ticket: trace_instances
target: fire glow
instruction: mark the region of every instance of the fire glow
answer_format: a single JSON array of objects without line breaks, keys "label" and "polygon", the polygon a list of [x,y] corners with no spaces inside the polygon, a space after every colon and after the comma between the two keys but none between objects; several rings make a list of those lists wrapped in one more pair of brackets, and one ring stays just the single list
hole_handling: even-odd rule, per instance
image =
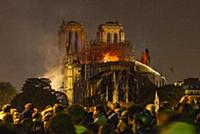
[{"label": "fire glow", "polygon": [[119,61],[119,58],[117,54],[115,53],[110,52],[106,53],[103,57],[103,62],[105,63],[106,62],[110,62]]}]

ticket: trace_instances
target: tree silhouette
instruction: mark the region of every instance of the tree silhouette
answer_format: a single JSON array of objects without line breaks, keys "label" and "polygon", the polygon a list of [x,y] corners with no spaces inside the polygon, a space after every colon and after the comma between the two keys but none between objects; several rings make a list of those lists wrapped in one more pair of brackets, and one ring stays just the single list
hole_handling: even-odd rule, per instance
[{"label": "tree silhouette", "polygon": [[17,93],[16,88],[15,90],[15,86],[14,88],[9,82],[0,82],[0,106],[1,108],[4,104],[9,103],[10,103],[10,102],[14,97]]},{"label": "tree silhouette", "polygon": [[58,101],[55,94],[53,94],[53,91],[50,84],[52,82],[48,79],[44,78],[30,78],[26,80],[25,83],[22,88],[22,93],[18,94],[12,101],[11,104],[15,107],[21,111],[23,110],[23,107],[26,103],[31,102],[34,106],[40,110],[44,109],[47,105],[52,105],[56,103],[58,103]]},{"label": "tree silhouette", "polygon": [[168,85],[158,88],[158,94],[161,102],[162,101],[168,101],[171,105],[175,106],[177,103],[178,105],[178,103],[183,95],[184,95],[184,91],[185,91],[183,87],[181,86],[169,85]]}]

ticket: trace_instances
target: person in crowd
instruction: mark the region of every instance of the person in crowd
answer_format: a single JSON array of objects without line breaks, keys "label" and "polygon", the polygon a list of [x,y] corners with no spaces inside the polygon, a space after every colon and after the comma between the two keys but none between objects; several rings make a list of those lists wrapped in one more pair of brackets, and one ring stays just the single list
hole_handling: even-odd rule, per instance
[{"label": "person in crowd", "polygon": [[69,115],[64,113],[59,113],[61,114],[58,114],[51,119],[48,127],[49,133],[50,134],[76,134],[75,129],[75,128],[72,121],[70,116]]},{"label": "person in crowd", "polygon": [[94,124],[93,126],[94,123],[92,122],[94,122],[93,113],[93,108],[89,107],[84,107],[85,114],[86,114],[82,122],[83,125],[90,131],[94,130],[93,129]]},{"label": "person in crowd", "polygon": [[67,112],[70,116],[74,125],[76,134],[85,134],[89,133],[89,131],[83,124],[83,122],[86,116],[86,113],[82,106],[78,105],[79,104],[75,104],[73,105],[72,105],[67,108]]},{"label": "person in crowd", "polygon": [[49,105],[47,106],[46,107],[41,113],[42,117],[42,123],[43,121],[45,131],[48,131],[47,128],[49,124],[50,119],[53,118],[54,114],[53,109],[53,107]]},{"label": "person in crowd", "polygon": [[57,103],[53,105],[53,114],[56,115],[62,112],[63,112],[63,111],[65,107],[60,104],[57,104]]},{"label": "person in crowd", "polygon": [[114,124],[112,124],[108,122],[108,123],[105,124],[100,126],[98,132],[98,134],[117,134],[115,130],[115,127],[112,125]]},{"label": "person in crowd", "polygon": [[2,111],[0,113],[0,134],[196,134],[200,133],[200,112],[199,107],[196,102],[195,108],[189,101],[181,100],[175,110],[167,103],[162,103],[159,109],[155,114],[154,105],[151,105],[144,107],[131,103],[130,105],[120,104],[104,106],[103,104],[94,105],[93,107],[84,107],[84,109],[81,105],[75,104],[71,105],[66,108],[59,104],[55,104],[52,106],[48,106],[41,112],[30,103],[27,103],[24,107],[24,111],[20,114],[17,109],[12,108],[10,104],[7,104],[2,107]]},{"label": "person in crowd", "polygon": [[129,121],[128,112],[127,111],[123,111],[120,118],[119,122],[116,129],[116,133],[119,134],[133,134],[131,125],[130,125]]},{"label": "person in crowd", "polygon": [[90,128],[94,134],[97,134],[98,132],[99,127],[102,125],[106,124],[107,122],[107,118],[106,111],[103,105],[99,104],[95,106],[94,109],[93,115],[94,121],[90,126]]},{"label": "person in crowd", "polygon": [[8,114],[10,114],[11,106],[10,104],[5,104],[4,106],[3,104],[2,111],[0,113],[0,120],[3,121],[5,116]]},{"label": "person in crowd", "polygon": [[26,105],[25,103],[24,110],[21,114],[20,117],[20,121],[27,120],[28,119],[32,120],[32,116],[34,108],[34,107],[31,103],[27,103]]},{"label": "person in crowd", "polygon": [[33,112],[32,118],[33,126],[32,124],[33,133],[36,134],[45,134],[44,124],[43,124],[42,120],[42,116],[38,111],[34,113]]},{"label": "person in crowd", "polygon": [[193,106],[186,101],[184,100],[182,100],[179,104],[175,111],[164,110],[159,112],[157,118],[157,123],[162,127],[159,127],[159,134],[195,134],[197,133],[196,129],[197,130],[194,124],[195,115],[194,111]]},{"label": "person in crowd", "polygon": [[188,122],[187,116],[186,118],[183,114],[179,113],[177,113],[172,116],[171,117],[168,121],[167,124],[163,125],[164,126],[160,129],[159,134],[197,134],[197,132],[195,126],[195,125],[190,122]]},{"label": "person in crowd", "polygon": [[13,124],[16,124],[14,125],[19,124],[20,114],[16,108],[12,108],[10,112],[13,118]]}]

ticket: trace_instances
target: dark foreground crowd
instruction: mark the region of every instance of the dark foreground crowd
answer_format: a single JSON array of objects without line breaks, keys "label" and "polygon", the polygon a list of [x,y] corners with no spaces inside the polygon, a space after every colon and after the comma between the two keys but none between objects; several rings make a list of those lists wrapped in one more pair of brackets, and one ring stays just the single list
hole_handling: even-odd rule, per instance
[{"label": "dark foreground crowd", "polygon": [[17,109],[13,108],[8,104],[4,105],[0,114],[0,134],[198,134],[200,131],[200,110],[198,107],[194,108],[194,106],[188,103],[181,103],[175,108],[170,107],[168,103],[163,103],[163,104],[156,113],[155,110],[155,106],[151,104],[144,108],[134,104],[127,106],[122,106],[118,104],[108,105],[110,106],[101,105],[97,105],[93,107],[86,107],[79,105],[71,105],[67,107],[63,107],[62,105],[56,104],[52,106],[48,106],[42,111],[38,111],[30,102],[24,106],[24,111],[20,113]]}]

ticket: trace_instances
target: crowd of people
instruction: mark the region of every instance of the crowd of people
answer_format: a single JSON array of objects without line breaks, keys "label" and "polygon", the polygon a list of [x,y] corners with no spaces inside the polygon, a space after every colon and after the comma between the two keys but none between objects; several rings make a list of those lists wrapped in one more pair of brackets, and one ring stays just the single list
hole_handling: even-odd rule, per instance
[{"label": "crowd of people", "polygon": [[200,131],[200,109],[188,103],[179,103],[176,107],[172,107],[167,103],[163,103],[160,107],[158,111],[155,111],[155,107],[153,104],[149,104],[145,107],[142,107],[135,104],[124,105],[116,104],[111,104],[107,105],[99,104],[92,107],[75,104],[65,107],[59,104],[55,104],[52,106],[47,106],[43,111],[39,111],[33,104],[27,103],[24,107],[24,111],[20,113],[16,108],[14,108],[9,104],[4,105],[1,109],[0,116],[0,134],[198,134]]}]

